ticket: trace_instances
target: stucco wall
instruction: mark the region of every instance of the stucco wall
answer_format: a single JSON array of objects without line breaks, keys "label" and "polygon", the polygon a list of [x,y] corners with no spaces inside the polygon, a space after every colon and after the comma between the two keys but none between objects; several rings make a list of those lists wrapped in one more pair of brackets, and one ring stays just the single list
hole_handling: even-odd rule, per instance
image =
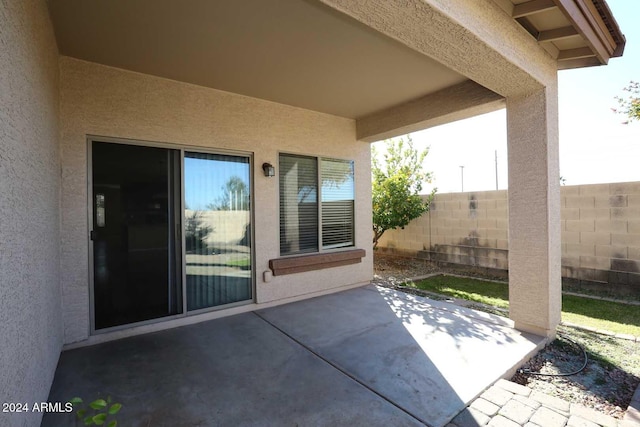
[{"label": "stucco wall", "polygon": [[[517,22],[493,1],[454,0],[406,0],[400,8],[393,2],[382,0],[361,2],[349,0],[320,0],[328,5],[434,59],[483,86],[505,97],[526,94],[556,82],[556,63]],[[501,31],[489,31],[498,27]]]},{"label": "stucco wall", "polygon": [[[584,288],[613,292],[619,295],[633,294],[640,295],[640,182],[618,183],[561,187],[562,275],[566,287],[577,289]],[[437,194],[430,212],[410,224],[403,230],[387,231],[379,244],[380,249],[423,258],[442,263],[469,266],[495,274],[506,273],[508,266],[508,221],[507,190],[482,192]]]},{"label": "stucco wall", "polygon": [[[59,191],[58,108],[58,53],[45,2],[34,0],[10,0],[1,2],[0,13],[0,324],[2,328],[2,344],[0,348],[0,402],[37,402],[46,401],[62,343],[59,270]],[[39,413],[4,414],[0,415],[0,424],[4,426],[40,425]]]},{"label": "stucco wall", "polygon": [[372,259],[369,249],[361,264],[277,277],[268,283],[263,282],[262,272],[268,269],[268,260],[279,256],[278,180],[263,177],[261,166],[264,161],[277,165],[279,151],[351,159],[355,160],[356,210],[356,247],[370,249],[370,144],[355,141],[355,121],[238,95],[131,72],[65,57],[60,58],[61,88],[62,218],[62,276],[65,334],[65,342],[69,343],[85,339],[89,333],[89,288],[87,206],[87,135],[95,135],[221,149],[237,150],[254,154],[255,262],[257,275],[256,298],[259,304],[369,281],[372,273]]}]

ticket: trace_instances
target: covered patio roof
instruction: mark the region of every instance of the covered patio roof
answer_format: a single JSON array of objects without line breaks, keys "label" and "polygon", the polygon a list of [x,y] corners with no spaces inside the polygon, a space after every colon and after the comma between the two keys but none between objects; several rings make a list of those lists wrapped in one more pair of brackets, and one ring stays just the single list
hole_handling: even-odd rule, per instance
[{"label": "covered patio roof", "polygon": [[[514,90],[485,80],[479,68],[478,75],[467,73],[421,46],[408,44],[397,31],[391,31],[391,15],[382,1],[377,16],[367,15],[367,23],[359,16],[357,7],[305,0],[246,0],[229,2],[191,1],[187,4],[168,0],[113,0],[109,1],[49,0],[49,6],[61,54],[98,63],[359,120],[359,136],[371,141],[370,123],[383,117],[404,114],[419,106],[434,104],[449,97],[468,99],[467,104],[455,118],[462,118],[504,107],[502,99]],[[504,10],[506,19],[518,21],[557,63],[558,69],[606,64],[610,57],[621,55],[625,40],[604,0],[497,0],[489,5]],[[447,39],[428,28],[419,30],[436,45],[433,49],[453,50]],[[412,10],[408,6],[405,12],[416,19],[433,18],[433,11]],[[479,59],[496,68],[500,67],[479,51]],[[425,124],[435,125],[452,119],[448,117]],[[525,90],[529,85],[524,78],[521,85]],[[409,30],[413,23],[406,21]]]},{"label": "covered patio roof", "polygon": [[[10,361],[0,378],[5,402],[43,402],[62,346],[95,343],[90,229],[93,215],[91,136],[142,143],[165,150],[237,153],[249,159],[253,208],[251,214],[253,299],[240,306],[191,314],[185,304],[177,317],[99,335],[105,340],[199,322],[203,324],[65,352],[51,399],[64,402],[82,377],[88,393],[104,391],[126,404],[133,395],[132,418],[154,413],[176,417],[194,399],[201,403],[193,418],[215,421],[222,414],[244,416],[248,410],[237,397],[250,396],[274,421],[283,416],[314,421],[299,400],[306,394],[312,403],[336,403],[334,415],[354,414],[348,398],[356,388],[371,414],[384,412],[387,419],[446,421],[456,409],[428,406],[429,398],[462,405],[544,339],[554,336],[561,309],[558,117],[558,68],[596,64],[587,48],[600,65],[621,52],[624,40],[602,0],[511,1],[497,0],[245,0],[229,1],[189,0],[9,0],[0,15],[0,92],[3,126],[0,186],[3,242],[9,249],[0,266],[7,285],[0,287],[5,341],[0,358]],[[306,301],[276,308],[280,304],[361,285],[371,279],[370,152],[367,143],[490,111],[507,106],[510,325],[498,325],[464,311],[451,311],[365,289],[367,304],[340,305],[346,294],[325,297],[329,307],[313,311]],[[282,152],[348,160],[354,164],[354,242],[368,254],[358,264],[303,273],[293,279],[272,276],[268,261],[279,257],[279,180],[259,179],[261,162],[274,163]],[[309,389],[307,379],[310,372],[325,382],[320,394]],[[37,425],[41,415],[33,412],[13,423]],[[184,398],[185,402],[165,399],[160,407],[143,406],[161,396]],[[480,373],[488,383],[465,386]],[[284,399],[270,400],[279,389],[290,392]],[[176,221],[176,235],[184,235],[184,221]],[[243,312],[238,316],[206,323],[210,319]],[[168,203],[185,205],[180,193]],[[272,387],[279,382],[297,387]]]},{"label": "covered patio roof", "polygon": [[[184,4],[170,0],[111,0],[107,1],[49,0],[49,6],[60,54],[78,59],[351,119],[355,141],[373,142],[507,107],[509,158],[509,226],[511,315],[519,329],[552,336],[560,314],[560,275],[557,82],[557,69],[602,64],[623,51],[625,41],[604,0],[498,0],[470,1],[410,0],[399,4],[382,0],[356,2],[345,0],[243,0],[231,2],[196,0]],[[153,100],[163,106],[170,99]],[[217,104],[212,106],[220,112],[226,107]],[[240,117],[245,112],[228,112]]]}]

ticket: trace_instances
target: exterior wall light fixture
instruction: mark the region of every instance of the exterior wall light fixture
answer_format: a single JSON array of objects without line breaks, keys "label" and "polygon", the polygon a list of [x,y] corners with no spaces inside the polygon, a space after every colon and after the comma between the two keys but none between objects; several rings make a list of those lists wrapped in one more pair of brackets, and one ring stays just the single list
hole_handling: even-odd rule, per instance
[{"label": "exterior wall light fixture", "polygon": [[263,163],[262,167],[264,174],[265,177],[269,177],[270,178],[275,176],[275,167],[269,163]]}]

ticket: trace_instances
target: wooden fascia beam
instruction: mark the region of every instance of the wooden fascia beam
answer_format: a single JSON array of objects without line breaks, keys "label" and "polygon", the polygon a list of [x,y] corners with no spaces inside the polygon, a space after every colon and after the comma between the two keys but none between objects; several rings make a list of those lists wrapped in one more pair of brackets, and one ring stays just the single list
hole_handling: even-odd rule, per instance
[{"label": "wooden fascia beam", "polygon": [[543,12],[557,7],[553,0],[532,0],[527,2],[519,4],[514,6],[512,14],[512,18],[519,18],[534,14]]},{"label": "wooden fascia beam", "polygon": [[612,55],[614,57],[622,56],[626,42],[626,38],[619,28],[618,24],[607,3],[605,0],[593,0],[593,6],[597,13],[605,24],[612,39],[616,46]]},{"label": "wooden fascia beam", "polygon": [[595,57],[595,55],[592,50],[588,47],[577,48],[564,50],[560,51],[557,59],[559,61],[584,58]]},{"label": "wooden fascia beam", "polygon": [[579,35],[578,31],[572,26],[569,26],[550,30],[542,31],[539,33],[537,38],[539,42],[549,42],[559,40],[570,37],[574,36]]},{"label": "wooden fascia beam", "polygon": [[357,139],[367,142],[372,142],[393,137],[493,111],[504,108],[504,97],[472,81],[469,80],[422,97],[363,117],[356,120],[356,133]]},{"label": "wooden fascia beam", "polygon": [[604,22],[591,3],[590,7],[584,0],[553,0],[557,5],[587,43],[601,64],[606,64],[615,51],[616,45],[611,36]]},{"label": "wooden fascia beam", "polygon": [[558,70],[564,70],[569,69],[582,68],[594,66],[600,66],[602,65],[599,60],[594,56],[589,57],[573,59],[558,61]]}]

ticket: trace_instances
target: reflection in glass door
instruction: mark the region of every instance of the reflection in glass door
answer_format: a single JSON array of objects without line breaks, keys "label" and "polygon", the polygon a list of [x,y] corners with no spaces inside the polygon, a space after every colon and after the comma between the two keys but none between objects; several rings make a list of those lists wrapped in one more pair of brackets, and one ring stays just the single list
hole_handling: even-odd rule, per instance
[{"label": "reflection in glass door", "polygon": [[185,204],[184,216],[187,310],[191,311],[226,304],[252,299],[252,278],[250,192],[250,167],[248,158],[235,156],[186,152],[184,158],[184,192]]},{"label": "reflection in glass door", "polygon": [[160,318],[252,299],[253,282],[251,240],[250,185],[250,162],[248,157],[187,152],[176,149],[91,141],[91,190],[92,218],[93,298],[94,330],[100,330]]}]

